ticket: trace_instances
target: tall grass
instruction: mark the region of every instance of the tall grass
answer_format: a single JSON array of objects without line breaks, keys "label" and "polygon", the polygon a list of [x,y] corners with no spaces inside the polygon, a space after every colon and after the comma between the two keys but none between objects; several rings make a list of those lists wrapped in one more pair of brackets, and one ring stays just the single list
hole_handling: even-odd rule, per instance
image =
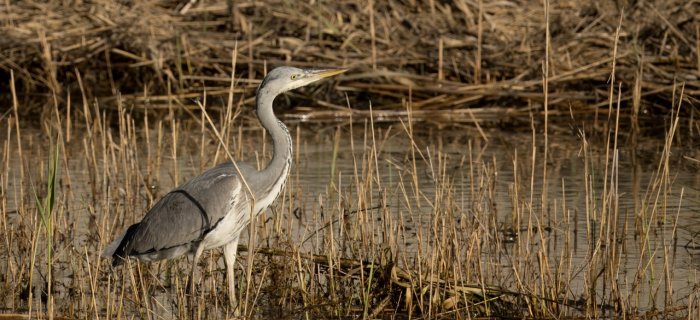
[{"label": "tall grass", "polygon": [[[130,262],[116,269],[98,255],[102,248],[173,187],[227,158],[244,159],[261,167],[271,156],[265,133],[255,122],[248,99],[235,100],[236,82],[230,79],[227,104],[220,108],[206,94],[195,110],[181,104],[174,92],[159,98],[168,111],[139,108],[137,112],[119,95],[112,107],[90,99],[77,71],[81,99],[77,103],[65,89],[66,115],[61,118],[58,106],[36,126],[21,117],[12,78],[13,109],[0,136],[3,149],[0,178],[2,245],[0,252],[2,307],[18,316],[58,318],[175,318],[202,319],[231,317],[239,310],[244,317],[463,319],[478,317],[693,317],[698,314],[695,264],[681,265],[695,256],[678,249],[679,237],[693,241],[697,233],[689,222],[697,208],[686,199],[698,197],[697,189],[685,187],[694,171],[686,169],[677,153],[684,146],[681,115],[687,96],[682,85],[674,86],[672,115],[665,119],[664,139],[645,136],[645,126],[655,126],[635,116],[629,125],[621,114],[624,86],[615,80],[616,56],[613,52],[607,118],[572,112],[566,120],[549,116],[550,82],[556,80],[547,57],[543,66],[544,118],[531,111],[523,126],[500,132],[493,126],[479,125],[478,114],[469,113],[477,128],[427,122],[409,90],[397,122],[380,122],[381,111],[370,106],[366,117],[327,124],[290,122],[297,152],[288,186],[274,206],[250,226],[236,266],[237,310],[228,305],[222,255],[216,249],[205,254],[196,269],[194,294],[186,286],[190,262],[185,258],[156,263]],[[176,77],[167,81],[167,88],[181,88],[185,72],[183,60]],[[486,69],[477,69],[475,83],[484,80]],[[697,120],[689,119],[689,129],[697,131]],[[477,56],[474,63],[483,64],[484,57]],[[373,34],[373,47],[381,40]],[[626,127],[637,128],[627,136]],[[230,59],[236,65],[236,49]]]},{"label": "tall grass", "polygon": [[[47,162],[46,175],[46,185],[45,196],[40,200],[36,189],[34,192],[35,203],[41,224],[43,226],[44,232],[46,273],[45,278],[46,285],[45,292],[47,296],[48,313],[52,315],[53,301],[52,288],[53,280],[53,260],[54,216],[53,214],[55,209],[56,179],[59,150],[58,146],[53,143],[53,139],[51,136],[48,143],[49,149],[49,157]],[[30,274],[34,273],[33,271],[37,253],[36,246],[32,253],[32,265],[30,268]],[[39,238],[35,237],[35,245],[39,244]],[[30,275],[29,285],[31,288],[32,282]]]},{"label": "tall grass", "polygon": [[[550,160],[543,159],[536,121],[530,135],[487,132],[489,143],[464,130],[439,130],[414,123],[409,106],[405,122],[379,125],[372,121],[341,123],[331,127],[292,124],[297,154],[288,188],[270,212],[252,225],[249,239],[244,239],[236,278],[244,315],[256,317],[281,316],[308,318],[339,317],[467,318],[471,316],[561,317],[568,316],[652,315],[656,309],[690,316],[692,295],[683,296],[678,277],[693,279],[692,273],[672,272],[678,264],[677,237],[688,232],[679,222],[687,217],[687,190],[679,190],[685,180],[671,178],[684,170],[674,165],[679,119],[675,113],[655,164],[645,164],[642,168],[655,168],[651,176],[632,170],[647,189],[635,194],[628,186],[628,147],[607,147],[621,129],[614,117],[610,135],[585,121],[578,137],[562,137],[560,131],[550,131]],[[173,186],[214,164],[213,157],[222,140],[235,141],[236,158],[263,162],[270,157],[269,148],[259,148],[265,136],[245,112],[223,130],[229,137],[216,138],[206,120],[176,117],[166,126],[157,116],[138,121],[122,108],[113,115],[88,106],[82,116],[71,118],[72,142],[37,144],[36,139],[53,132],[22,129],[22,162],[18,162],[15,117],[7,119],[11,133],[3,137],[5,169],[32,164],[26,159],[46,158],[45,170],[28,171],[23,181],[17,168],[2,174],[4,236],[1,264],[6,271],[2,301],[13,313],[88,318],[213,318],[234,314],[227,303],[222,255],[217,251],[208,252],[197,268],[194,306],[187,307],[189,292],[184,285],[190,264],[185,258],[163,263],[130,263],[115,270],[97,256],[102,247],[125,227],[141,218],[146,209]],[[46,186],[33,195],[31,181],[44,181]],[[542,202],[542,184],[550,184],[548,202]],[[546,183],[538,165],[549,165]],[[566,174],[566,166],[580,166]],[[32,256],[45,263],[32,264]]]}]

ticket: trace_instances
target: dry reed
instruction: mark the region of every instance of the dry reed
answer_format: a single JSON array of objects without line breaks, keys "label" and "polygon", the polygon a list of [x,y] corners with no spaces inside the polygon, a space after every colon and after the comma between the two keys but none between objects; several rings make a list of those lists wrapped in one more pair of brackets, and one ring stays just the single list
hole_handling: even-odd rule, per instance
[{"label": "dry reed", "polygon": [[[205,94],[224,98],[229,94],[230,58],[234,50],[238,77],[234,101],[249,97],[268,66],[287,64],[321,67],[342,65],[353,68],[352,74],[340,79],[338,89],[349,95],[353,109],[345,109],[318,96],[328,108],[319,112],[299,110],[307,118],[347,117],[347,112],[367,110],[367,94],[371,94],[374,105],[386,112],[402,113],[402,98],[411,91],[416,117],[442,109],[446,120],[472,122],[472,112],[524,115],[542,110],[546,90],[552,111],[606,112],[611,65],[615,64],[615,78],[624,81],[621,103],[626,112],[637,115],[670,111],[675,83],[684,82],[687,102],[694,113],[700,88],[700,49],[699,5],[688,1],[600,2],[558,1],[548,6],[547,21],[541,1],[483,1],[461,0],[450,2],[319,1],[311,3],[291,1],[208,1],[179,2],[169,1],[99,1],[85,2],[9,2],[0,7],[3,37],[0,41],[0,69],[5,79],[14,71],[23,113],[49,113],[52,97],[58,97],[60,107],[66,108],[66,90],[74,96],[82,93],[88,101],[100,100],[102,108],[116,108],[118,96],[128,108],[167,109],[173,104],[197,109],[191,99]],[[542,63],[547,60],[548,90],[542,89]]]},{"label": "dry reed", "polygon": [[[228,306],[220,251],[208,251],[198,269],[195,298],[185,288],[187,259],[148,264],[133,262],[114,270],[98,254],[101,248],[172,187],[231,156],[261,165],[271,156],[264,133],[247,119],[251,92],[268,65],[351,66],[355,71],[334,88],[347,93],[347,108],[315,94],[322,111],[297,110],[300,119],[334,119],[332,126],[292,124],[297,156],[288,186],[271,211],[249,227],[247,246],[242,246],[236,286],[243,315],[260,318],[351,318],[466,319],[476,317],[558,318],[567,317],[699,317],[696,270],[677,273],[679,237],[691,251],[698,232],[679,222],[691,211],[687,198],[698,199],[697,191],[682,185],[683,164],[694,165],[698,154],[680,154],[700,131],[694,116],[700,66],[697,4],[677,1],[630,4],[622,11],[623,1],[601,4],[468,1],[413,3],[351,1],[338,3],[266,2],[98,2],[68,4],[55,2],[0,5],[3,33],[0,67],[8,73],[10,111],[1,115],[0,192],[0,306],[13,317],[54,318],[229,318],[234,311]],[[485,120],[502,121],[505,116],[529,115],[524,134],[500,134],[478,124]],[[669,113],[662,130],[638,119],[646,112],[657,108]],[[442,130],[446,122],[476,122],[476,129]],[[642,141],[649,133],[665,135],[662,141]],[[219,120],[214,122],[200,112],[199,103]],[[631,186],[621,184],[621,175],[630,174]],[[583,121],[589,112],[605,116]],[[647,148],[650,161],[639,155]]]}]

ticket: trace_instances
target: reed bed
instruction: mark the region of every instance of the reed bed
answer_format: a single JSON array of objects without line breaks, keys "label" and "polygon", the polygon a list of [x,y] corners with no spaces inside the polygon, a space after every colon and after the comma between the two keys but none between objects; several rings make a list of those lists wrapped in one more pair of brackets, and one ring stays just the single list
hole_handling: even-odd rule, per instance
[{"label": "reed bed", "polygon": [[[279,99],[281,104],[302,105],[287,115],[297,151],[288,187],[272,209],[250,226],[237,265],[238,310],[244,318],[352,319],[591,318],[700,318],[697,284],[698,194],[696,141],[700,128],[694,115],[700,68],[697,3],[681,1],[595,4],[498,1],[309,3],[281,1],[98,2],[5,3],[0,9],[4,37],[0,42],[0,65],[8,87],[2,97],[10,108],[1,114],[0,149],[0,317],[65,319],[82,318],[206,319],[235,317],[227,301],[223,260],[218,250],[208,251],[197,268],[194,297],[186,287],[189,264],[186,258],[160,263],[130,263],[115,269],[98,252],[173,187],[226,159],[224,144],[239,158],[261,166],[270,158],[270,146],[251,114],[253,88],[272,65],[347,66],[354,72],[307,95],[291,94]],[[217,139],[197,104],[212,114],[223,141]],[[333,120],[323,124],[303,122],[309,119]],[[652,122],[643,121],[647,112],[656,115]]]},{"label": "reed bed", "polygon": [[[49,114],[55,96],[62,109],[67,106],[67,95],[100,101],[100,107],[115,110],[120,98],[127,108],[167,109],[172,103],[195,109],[193,98],[205,95],[228,97],[231,73],[238,75],[234,101],[250,99],[259,80],[271,66],[290,64],[309,67],[345,66],[354,69],[337,86],[333,99],[318,97],[326,108],[314,110],[297,109],[305,118],[328,119],[347,116],[354,111],[356,119],[367,114],[369,95],[375,107],[390,116],[403,115],[405,97],[411,97],[414,117],[433,118],[437,109],[440,121],[474,122],[474,114],[499,120],[504,111],[513,116],[542,111],[544,103],[543,70],[547,63],[549,112],[607,112],[611,69],[624,84],[621,99],[624,114],[669,113],[675,84],[683,83],[689,108],[682,113],[695,113],[700,86],[700,7],[694,1],[557,1],[546,6],[540,1],[486,1],[482,0],[434,1],[239,1],[96,1],[8,2],[0,7],[0,71],[5,85],[14,71],[22,113]],[[339,94],[346,93],[353,108],[346,109]],[[11,105],[9,92],[3,90],[4,106]],[[236,58],[235,71],[231,67],[232,55]]]},{"label": "reed bed", "polygon": [[[377,125],[372,118],[317,127],[292,122],[297,152],[289,185],[274,207],[251,226],[237,268],[239,310],[244,318],[335,318],[466,319],[475,317],[588,318],[629,317],[697,318],[700,314],[697,302],[697,264],[687,263],[694,255],[677,256],[678,249],[694,250],[697,234],[692,224],[678,223],[696,209],[685,198],[698,199],[698,193],[675,182],[683,159],[676,144],[697,133],[697,127],[679,126],[684,93],[680,92],[662,142],[654,143],[651,165],[620,165],[637,162],[637,145],[621,147],[619,103],[614,104],[615,114],[593,127],[608,127],[610,135],[587,129],[590,124],[582,121],[577,135],[548,138],[534,120],[529,133],[505,143],[505,148],[490,152],[488,139],[495,140],[493,129],[444,130],[415,124],[407,101],[407,120]],[[227,303],[223,260],[219,251],[209,251],[197,269],[194,297],[186,287],[189,262],[184,258],[162,263],[129,263],[116,269],[98,255],[108,241],[138,219],[163,193],[225,158],[222,146],[201,114],[178,114],[173,107],[168,117],[152,117],[148,111],[136,117],[120,103],[112,114],[97,104],[83,104],[80,118],[55,106],[39,127],[20,121],[18,106],[4,122],[1,184],[2,240],[0,255],[2,309],[12,317],[53,318],[99,318],[202,319],[234,317],[234,310]],[[271,155],[263,130],[228,105],[230,112],[222,112],[218,129],[236,157],[262,166]],[[633,187],[619,187],[619,175],[632,174]],[[571,184],[562,161],[579,167]]]}]

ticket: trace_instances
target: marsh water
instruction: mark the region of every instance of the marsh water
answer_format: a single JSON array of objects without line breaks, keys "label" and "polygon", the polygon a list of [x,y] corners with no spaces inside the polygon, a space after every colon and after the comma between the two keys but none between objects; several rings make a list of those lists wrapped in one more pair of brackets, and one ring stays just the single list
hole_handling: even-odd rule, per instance
[{"label": "marsh water", "polygon": [[[669,144],[666,138],[671,130],[668,120],[638,134],[619,129],[616,142],[612,129],[589,121],[563,121],[563,125],[550,127],[546,145],[541,125],[516,127],[505,125],[479,127],[451,125],[445,129],[425,123],[380,123],[289,124],[295,146],[294,166],[284,194],[259,223],[256,233],[243,238],[241,242],[255,248],[277,246],[280,235],[299,252],[324,255],[335,240],[328,240],[328,229],[355,245],[340,246],[340,257],[364,260],[381,256],[370,252],[387,249],[397,265],[416,274],[432,252],[446,251],[440,245],[447,242],[459,249],[453,261],[464,261],[464,266],[446,266],[462,270],[467,281],[543,295],[540,283],[557,287],[557,296],[571,305],[589,303],[599,310],[615,310],[621,302],[643,312],[695,300],[700,264],[700,169],[697,137],[680,127]],[[116,277],[99,254],[102,247],[132,223],[137,222],[152,203],[169,190],[227,157],[214,135],[194,124],[165,124],[149,127],[73,129],[69,138],[64,128],[60,140],[53,130],[54,145],[60,145],[58,166],[52,252],[54,307],[58,314],[85,314],[70,308],[94,308],[97,315],[114,303],[114,287],[129,286],[131,281]],[[1,256],[4,310],[44,309],[41,299],[28,303],[28,291],[41,298],[46,281],[46,245],[36,199],[45,196],[50,151],[47,131],[25,126],[20,135],[0,133],[6,156],[2,187],[3,242]],[[261,166],[269,158],[271,145],[258,125],[251,122],[227,133],[233,156]],[[150,307],[157,318],[177,317],[171,302],[177,300],[166,290],[156,290]],[[206,272],[214,279],[211,286],[222,292],[225,269],[218,257]],[[274,289],[262,281],[258,304],[271,304]],[[29,279],[30,257],[36,261],[33,280]],[[468,270],[481,262],[478,277]],[[257,267],[266,263],[262,257],[254,262]],[[157,270],[139,276],[153,277]],[[127,307],[122,312],[140,314]]]}]

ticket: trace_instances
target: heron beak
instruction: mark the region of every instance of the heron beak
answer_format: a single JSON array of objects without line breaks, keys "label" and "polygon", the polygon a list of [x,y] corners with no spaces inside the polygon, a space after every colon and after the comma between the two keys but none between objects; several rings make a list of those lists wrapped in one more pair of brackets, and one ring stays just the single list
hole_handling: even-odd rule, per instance
[{"label": "heron beak", "polygon": [[349,70],[350,69],[324,69],[322,70],[315,70],[312,74],[314,77],[320,79],[337,75],[345,72]]}]

